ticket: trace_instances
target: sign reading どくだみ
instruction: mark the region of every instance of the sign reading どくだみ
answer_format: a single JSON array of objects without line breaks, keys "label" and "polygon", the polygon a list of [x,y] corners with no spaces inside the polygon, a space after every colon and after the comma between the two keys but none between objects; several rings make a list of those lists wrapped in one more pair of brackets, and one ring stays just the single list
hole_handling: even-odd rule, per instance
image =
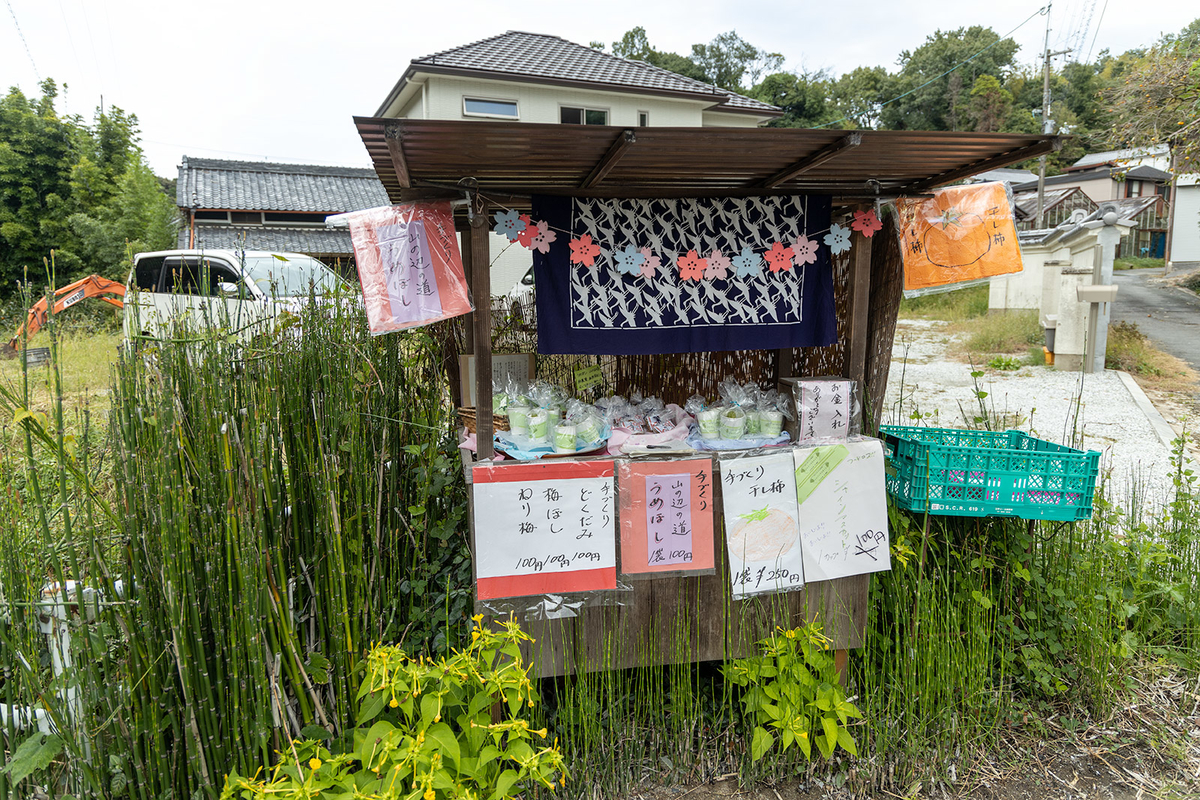
[{"label": "sign reading \u3069\u304f\u3060\u307f", "polygon": [[472,469],[475,536],[476,587],[478,600],[604,590],[616,588],[616,566],[614,464],[612,460],[582,462],[562,461],[539,463],[477,465]]}]

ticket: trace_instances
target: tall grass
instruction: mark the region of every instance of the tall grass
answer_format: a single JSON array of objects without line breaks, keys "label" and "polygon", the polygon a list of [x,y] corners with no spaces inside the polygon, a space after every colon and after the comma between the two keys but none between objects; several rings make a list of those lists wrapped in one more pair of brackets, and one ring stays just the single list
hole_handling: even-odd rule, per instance
[{"label": "tall grass", "polygon": [[[60,380],[55,416],[28,419],[7,432],[2,474],[7,486],[0,576],[9,612],[0,637],[4,703],[52,707],[68,748],[68,780],[56,788],[90,796],[114,794],[113,783],[136,798],[215,796],[230,768],[248,772],[300,735],[336,738],[351,730],[359,659],[373,641],[399,642],[414,651],[443,651],[459,636],[470,612],[470,565],[466,550],[464,489],[450,433],[451,406],[443,389],[443,354],[435,338],[422,332],[372,339],[359,312],[346,303],[313,304],[270,337],[235,348],[222,336],[189,336],[187,342],[147,343],[120,358],[113,381],[109,459],[113,478],[107,499],[93,482],[110,469],[72,456],[94,452],[93,440],[106,434],[82,424],[78,442],[64,441]],[[42,658],[47,647],[37,628],[39,592],[48,580],[60,583],[78,577],[95,591],[88,609],[69,619],[75,666],[56,687]],[[32,405],[27,389],[8,387],[9,414]],[[79,705],[73,709],[56,691],[72,683],[79,685]],[[57,376],[61,376],[60,342],[51,330]],[[9,750],[26,736],[9,727]]]},{"label": "tall grass", "polygon": [[[39,707],[62,736],[62,754],[30,777],[53,793],[80,797],[213,798],[230,769],[249,774],[300,735],[349,744],[361,655],[375,641],[398,643],[411,653],[440,653],[462,640],[471,606],[465,491],[453,446],[439,340],[422,332],[372,339],[359,312],[336,304],[309,308],[270,337],[244,347],[217,336],[148,344],[121,356],[114,375],[110,426],[84,405],[72,415],[57,356],[43,413],[5,427],[0,466],[0,703]],[[920,517],[891,512],[893,571],[873,576],[863,647],[851,653],[847,682],[866,718],[854,729],[860,758],[809,765],[792,752],[752,763],[738,693],[715,664],[692,664],[690,632],[697,615],[772,615],[756,601],[703,609],[681,601],[660,642],[607,636],[605,658],[627,649],[642,666],[618,672],[583,663],[573,676],[544,681],[546,725],[561,739],[578,796],[626,794],[655,783],[686,783],[731,776],[750,781],[812,776],[859,789],[907,789],[916,778],[943,775],[1029,718],[1067,708],[1074,714],[1104,714],[1142,654],[1193,664],[1200,639],[1200,561],[1195,482],[1179,452],[1176,493],[1162,516],[1149,516],[1141,497],[1100,498],[1092,521],[1073,524]],[[66,600],[73,668],[57,680],[39,623],[47,584],[53,600]],[[34,386],[20,374],[2,385],[6,417],[34,407]],[[3,736],[9,757],[32,736],[10,721]],[[30,793],[0,774],[0,800]],[[80,579],[93,593],[63,597],[67,579]],[[51,345],[63,354],[52,322]]]}]

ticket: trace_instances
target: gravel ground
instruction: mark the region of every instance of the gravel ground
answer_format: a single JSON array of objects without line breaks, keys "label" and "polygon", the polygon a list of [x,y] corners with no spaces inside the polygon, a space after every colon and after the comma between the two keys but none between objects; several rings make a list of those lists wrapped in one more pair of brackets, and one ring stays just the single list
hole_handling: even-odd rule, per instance
[{"label": "gravel ground", "polygon": [[[1172,465],[1170,449],[1160,441],[1146,417],[1116,373],[1085,375],[1042,367],[1027,366],[1014,371],[998,371],[980,367],[986,374],[979,378],[980,389],[989,395],[983,400],[998,429],[1016,428],[1055,443],[1070,444],[1073,425],[1083,432],[1084,449],[1101,451],[1101,479],[1107,478],[1108,492],[1118,505],[1129,508],[1131,493],[1136,487],[1139,504],[1160,506],[1170,499]],[[977,427],[973,418],[981,414],[971,366],[953,358],[961,342],[944,330],[945,322],[903,319],[898,325],[883,416],[884,423],[962,428]],[[913,413],[922,415],[922,421],[913,421]]]}]

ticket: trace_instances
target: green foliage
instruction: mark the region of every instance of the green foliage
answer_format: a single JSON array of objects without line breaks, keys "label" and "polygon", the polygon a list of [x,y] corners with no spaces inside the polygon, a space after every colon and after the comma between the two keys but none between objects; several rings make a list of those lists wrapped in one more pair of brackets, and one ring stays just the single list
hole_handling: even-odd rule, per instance
[{"label": "green foliage", "polygon": [[43,272],[43,262],[54,250],[59,283],[93,272],[123,280],[126,269],[123,262],[127,241],[136,250],[170,247],[174,243],[177,213],[173,199],[167,196],[144,162],[137,140],[137,117],[115,107],[97,114],[93,125],[87,126],[77,117],[59,117],[55,109],[56,85],[48,80],[42,83],[42,98],[32,102],[14,87],[0,102],[0,295],[9,294],[28,268],[34,276]]},{"label": "green foliage", "polygon": [[828,101],[830,86],[827,76],[822,73],[804,75],[788,72],[769,74],[761,83],[754,87],[753,94],[759,100],[778,106],[784,110],[783,116],[770,122],[769,127],[812,127],[836,119],[835,111]]},{"label": "green foliage", "polygon": [[997,356],[988,361],[987,366],[991,369],[1003,371],[1011,371],[1020,369],[1024,364],[1020,359],[1009,356]]},{"label": "green foliage", "polygon": [[[375,647],[365,660],[366,676],[357,695],[359,710],[352,747],[336,755],[318,740],[295,741],[266,779],[240,777],[236,772],[227,777],[221,800],[260,800],[269,797],[281,800],[395,797],[429,800],[437,798],[507,798],[537,786],[553,790],[566,784],[566,769],[558,745],[546,746],[547,729],[534,730],[520,712],[533,710],[537,696],[520,656],[519,643],[530,639],[514,621],[505,622],[497,630],[483,624],[479,615],[468,646],[447,658],[414,660],[394,646]],[[504,720],[492,722],[493,707],[504,709]]]},{"label": "green foliage", "polygon": [[692,46],[691,61],[697,65],[705,76],[704,80],[717,86],[732,91],[745,91],[743,87],[755,84],[763,74],[777,71],[783,62],[783,55],[776,53],[770,53],[744,41],[734,30],[717,35],[709,44],[696,44]]},{"label": "green foliage", "polygon": [[999,80],[991,75],[980,75],[975,81],[970,93],[970,112],[975,124],[975,130],[981,132],[994,132],[999,130],[1009,115],[1013,101],[1012,93],[1003,88]]},{"label": "green foliage", "polygon": [[35,772],[44,769],[63,752],[64,742],[61,736],[54,734],[44,734],[39,732],[34,734],[23,742],[12,755],[11,759],[1,768],[0,772],[5,773],[14,786]]},{"label": "green foliage", "polygon": [[849,731],[850,719],[863,717],[858,709],[847,700],[825,638],[815,622],[796,629],[779,629],[777,633],[758,643],[762,655],[733,661],[722,669],[726,679],[743,689],[741,700],[747,719],[754,725],[751,743],[751,757],[755,762],[764,757],[778,740],[784,753],[794,744],[810,759],[814,742],[822,756],[828,759],[839,745],[852,755],[857,755],[857,747]]},{"label": "green foliage", "polygon": [[[963,130],[967,123],[971,88],[980,75],[990,75],[1002,81],[1010,73],[1018,46],[1012,39],[1002,39],[988,27],[973,26],[953,31],[937,31],[926,39],[925,43],[911,51],[902,51],[896,87],[901,92],[914,91],[910,95],[886,107],[881,116],[883,126],[892,129],[935,130]],[[942,74],[974,55],[967,65],[947,75]]]}]

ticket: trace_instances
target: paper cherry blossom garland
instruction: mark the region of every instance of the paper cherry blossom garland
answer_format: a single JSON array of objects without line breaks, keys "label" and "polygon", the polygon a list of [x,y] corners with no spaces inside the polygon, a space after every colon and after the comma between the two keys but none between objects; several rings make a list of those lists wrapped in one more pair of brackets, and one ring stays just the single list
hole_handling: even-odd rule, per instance
[{"label": "paper cherry blossom garland", "polygon": [[882,223],[879,219],[874,209],[862,211],[854,211],[851,228],[862,233],[864,237],[871,238],[874,233],[882,230]]},{"label": "paper cherry blossom garland", "polygon": [[[778,241],[761,255],[749,247],[743,247],[736,256],[728,257],[719,249],[712,250],[706,259],[693,249],[677,259],[676,266],[682,281],[727,280],[731,270],[738,277],[758,276],[765,259],[772,274],[815,263],[819,244],[802,233],[791,246]],[[534,222],[530,216],[512,209],[495,213],[493,230],[513,243],[546,254],[557,239],[557,233],[544,221]],[[869,239],[882,228],[882,223],[873,209],[853,211],[850,228],[834,223],[822,240],[834,256],[850,250],[851,228]],[[622,250],[612,252],[619,273],[653,279],[662,267],[661,257],[652,253],[651,248],[628,245]],[[589,233],[569,241],[571,262],[593,268],[602,250]]]}]

